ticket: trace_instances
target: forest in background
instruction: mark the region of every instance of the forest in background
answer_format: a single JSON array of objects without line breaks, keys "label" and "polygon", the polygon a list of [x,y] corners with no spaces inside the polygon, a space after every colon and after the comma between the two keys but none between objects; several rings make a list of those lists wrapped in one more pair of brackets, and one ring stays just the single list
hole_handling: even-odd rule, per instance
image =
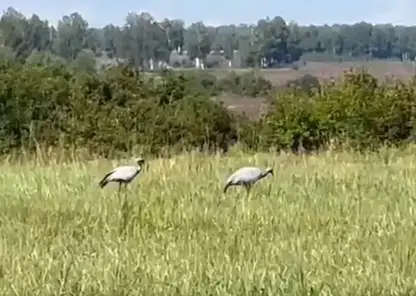
[{"label": "forest in background", "polygon": [[[11,8],[0,18],[1,48],[3,56],[0,67],[0,153],[5,154],[21,149],[35,151],[40,147],[54,147],[67,151],[83,149],[91,155],[112,156],[134,150],[158,155],[188,149],[227,150],[236,143],[251,151],[272,150],[314,151],[327,148],[331,145],[347,146],[357,149],[372,149],[385,145],[399,145],[413,139],[416,112],[415,81],[386,81],[378,79],[366,70],[353,70],[345,73],[341,79],[323,85],[317,77],[308,74],[291,80],[279,87],[254,71],[229,71],[223,78],[206,71],[171,70],[162,67],[153,74],[146,73],[152,60],[170,64],[172,52],[176,50],[191,59],[199,58],[203,63],[207,62],[209,53],[218,52],[227,59],[229,50],[250,53],[240,60],[243,64],[264,67],[293,64],[308,54],[324,54],[342,59],[346,56],[370,59],[398,58],[404,61],[413,59],[415,51],[413,44],[415,28],[386,25],[365,24],[303,27],[285,21],[279,17],[259,21],[255,26],[243,25],[212,28],[199,23],[185,28],[183,22],[170,20],[157,22],[148,14],[129,14],[123,27],[110,25],[103,28],[90,28],[86,20],[76,13],[63,17],[56,28],[34,15],[30,19]],[[249,97],[253,100],[266,100],[266,107],[254,118],[234,111],[218,99],[222,94],[232,94],[237,97]],[[119,63],[97,68],[97,61],[104,55],[107,60],[117,59]]]},{"label": "forest in background", "polygon": [[171,67],[240,68],[255,67],[272,68],[289,66],[297,68],[310,61],[338,62],[356,60],[391,59],[403,61],[414,61],[416,54],[416,27],[395,26],[390,24],[374,25],[364,22],[349,25],[345,24],[314,26],[301,26],[292,21],[289,22],[278,16],[259,20],[256,24],[237,24],[215,27],[199,22],[187,25],[181,20],[156,20],[148,13],[130,13],[126,15],[125,22],[122,26],[108,25],[102,28],[91,28],[81,14],[75,12],[65,16],[54,26],[34,15],[26,17],[11,7],[0,17],[0,45],[3,57],[22,61],[37,62],[35,61],[69,63],[79,68],[90,70],[105,65],[117,63],[127,63],[143,70]]}]

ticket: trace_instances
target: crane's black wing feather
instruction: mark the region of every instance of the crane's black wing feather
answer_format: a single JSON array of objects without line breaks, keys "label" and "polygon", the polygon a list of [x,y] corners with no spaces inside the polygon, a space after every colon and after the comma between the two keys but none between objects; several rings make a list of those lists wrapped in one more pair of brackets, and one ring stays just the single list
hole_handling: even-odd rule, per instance
[{"label": "crane's black wing feather", "polygon": [[102,188],[106,186],[108,183],[107,179],[110,175],[114,173],[114,170],[110,172],[103,177],[103,179],[99,182],[99,186]]}]

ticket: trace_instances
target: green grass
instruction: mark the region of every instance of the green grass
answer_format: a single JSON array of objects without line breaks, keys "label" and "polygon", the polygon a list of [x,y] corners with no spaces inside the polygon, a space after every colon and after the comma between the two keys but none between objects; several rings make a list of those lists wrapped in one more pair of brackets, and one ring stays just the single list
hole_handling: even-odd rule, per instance
[{"label": "green grass", "polygon": [[[4,163],[1,168],[0,249],[0,295],[285,295],[409,295],[416,292],[416,165],[416,155],[410,152],[391,151],[378,154],[362,155],[344,153],[305,157],[286,155],[259,154],[252,156],[236,154],[226,157],[191,154],[168,159],[150,159],[145,172],[130,188],[125,202],[117,196],[116,187],[100,190],[97,183],[107,170],[126,161],[109,162],[99,161],[41,166],[33,162],[17,165]],[[235,169],[248,164],[275,167],[275,177],[268,177],[254,186],[250,197],[246,198],[244,188],[231,188],[225,197],[222,193],[224,178]]]}]

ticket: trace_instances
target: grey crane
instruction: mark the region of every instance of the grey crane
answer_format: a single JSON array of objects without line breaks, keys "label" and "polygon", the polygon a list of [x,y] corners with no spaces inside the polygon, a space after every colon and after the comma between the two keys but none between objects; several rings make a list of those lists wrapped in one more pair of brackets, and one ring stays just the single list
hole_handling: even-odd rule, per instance
[{"label": "grey crane", "polygon": [[268,167],[265,171],[260,168],[256,167],[243,167],[238,170],[231,175],[229,177],[226,182],[224,189],[224,193],[226,193],[228,188],[232,186],[243,186],[247,189],[247,194],[249,194],[251,188],[258,180],[262,179],[268,175],[274,176],[273,169]]},{"label": "grey crane", "polygon": [[119,183],[119,191],[118,189],[119,193],[123,184],[124,184],[126,188],[128,183],[129,184],[142,170],[143,165],[144,163],[144,159],[142,158],[138,158],[134,160],[137,164],[137,166],[120,166],[116,168],[110,172],[105,175],[103,179],[99,182],[99,187],[104,188],[107,184],[111,182],[115,182]]}]

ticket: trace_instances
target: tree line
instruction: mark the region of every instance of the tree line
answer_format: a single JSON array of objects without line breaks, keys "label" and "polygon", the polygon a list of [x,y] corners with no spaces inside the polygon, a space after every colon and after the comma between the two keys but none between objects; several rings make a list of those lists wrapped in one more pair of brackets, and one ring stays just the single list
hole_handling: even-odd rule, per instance
[{"label": "tree line", "polygon": [[57,25],[53,26],[36,15],[27,18],[16,10],[10,7],[3,14],[0,20],[0,53],[4,58],[33,63],[46,62],[72,63],[76,66],[92,69],[97,66],[97,61],[115,61],[132,65],[139,69],[151,69],[163,67],[193,67],[203,65],[207,67],[232,67],[236,68],[255,67],[277,67],[295,63],[309,54],[322,55],[325,59],[339,61],[352,58],[414,60],[416,56],[416,27],[394,26],[390,24],[374,25],[364,22],[349,25],[345,24],[314,26],[301,26],[293,22],[288,22],[279,16],[260,20],[255,24],[224,25],[217,27],[206,25],[202,22],[193,23],[186,27],[182,20],[167,20],[157,21],[148,13],[130,13],[126,16],[124,25],[118,26],[110,24],[102,28],[92,28],[79,13],[63,16]]},{"label": "tree line", "polygon": [[[371,149],[386,145],[400,145],[414,138],[416,123],[416,82],[381,82],[363,70],[345,74],[339,83],[309,88],[288,88],[276,94],[270,93],[269,109],[257,120],[252,120],[232,112],[211,97],[214,91],[221,91],[224,82],[194,77],[199,72],[163,70],[159,76],[149,76],[128,65],[119,65],[96,73],[76,72],[65,66],[40,64],[36,65],[2,62],[0,69],[0,154],[9,154],[15,150],[37,151],[41,148],[55,148],[61,151],[88,151],[87,155],[111,157],[137,150],[158,156],[193,149],[203,149],[211,151],[227,151],[231,145],[238,143],[243,147],[252,151],[271,150],[300,150],[313,151],[327,148],[336,143],[356,149]],[[265,91],[269,89],[267,83],[259,83],[256,91]]]}]

